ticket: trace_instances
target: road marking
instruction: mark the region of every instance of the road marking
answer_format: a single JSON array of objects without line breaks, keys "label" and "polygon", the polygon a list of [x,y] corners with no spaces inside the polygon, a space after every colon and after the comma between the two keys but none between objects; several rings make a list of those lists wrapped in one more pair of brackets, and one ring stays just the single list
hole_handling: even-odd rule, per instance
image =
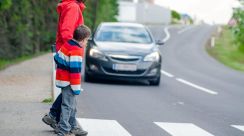
[{"label": "road marking", "polygon": [[185,80],[178,78],[176,78],[176,80],[183,83],[193,87],[200,90],[213,95],[217,95],[219,93],[216,92],[205,88],[197,85],[189,82]]},{"label": "road marking", "polygon": [[244,126],[236,125],[230,125],[233,127],[238,129],[242,131],[244,131]]},{"label": "road marking", "polygon": [[161,74],[163,74],[169,77],[173,77],[175,76],[163,70],[161,70]]},{"label": "road marking", "polygon": [[164,43],[170,39],[170,34],[168,29],[170,28],[168,27],[167,26],[164,30],[164,31],[166,34],[166,36],[163,40]]},{"label": "road marking", "polygon": [[196,26],[188,26],[184,28],[179,31],[178,30],[178,34],[180,34],[184,33],[184,32],[189,30],[195,27]]},{"label": "road marking", "polygon": [[159,122],[153,122],[161,128],[163,129],[173,136],[215,136],[211,134],[195,125],[191,123],[175,123]]},{"label": "road marking", "polygon": [[117,121],[113,120],[107,120],[93,119],[77,118],[77,121],[79,124],[83,129],[88,131],[89,135],[90,136],[131,136],[127,130],[122,127]]}]

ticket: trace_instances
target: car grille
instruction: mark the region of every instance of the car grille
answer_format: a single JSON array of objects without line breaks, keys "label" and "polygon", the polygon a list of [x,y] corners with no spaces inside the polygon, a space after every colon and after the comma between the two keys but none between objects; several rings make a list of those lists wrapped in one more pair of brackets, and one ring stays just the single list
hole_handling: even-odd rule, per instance
[{"label": "car grille", "polygon": [[117,61],[128,61],[126,62],[130,61],[128,62],[133,61],[138,61],[140,59],[136,58],[134,59],[132,58],[130,59],[118,58],[111,57],[112,60]]},{"label": "car grille", "polygon": [[113,68],[108,68],[102,67],[103,71],[107,74],[114,75],[129,76],[139,76],[144,74],[145,72],[145,70],[130,71],[118,71],[111,69]]},{"label": "car grille", "polygon": [[140,61],[141,57],[140,56],[136,56],[122,55],[109,55],[109,57],[112,61],[119,62],[135,62]]}]

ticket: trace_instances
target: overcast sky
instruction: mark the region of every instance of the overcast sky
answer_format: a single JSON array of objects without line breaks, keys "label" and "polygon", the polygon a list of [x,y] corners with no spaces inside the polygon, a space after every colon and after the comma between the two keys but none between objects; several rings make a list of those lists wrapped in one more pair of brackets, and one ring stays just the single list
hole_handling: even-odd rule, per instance
[{"label": "overcast sky", "polygon": [[186,13],[194,17],[194,16],[205,21],[205,22],[210,23],[225,24],[228,22],[232,15],[232,7],[235,7],[239,5],[239,3],[235,0],[155,0],[156,4],[158,4],[178,11],[182,13]]}]

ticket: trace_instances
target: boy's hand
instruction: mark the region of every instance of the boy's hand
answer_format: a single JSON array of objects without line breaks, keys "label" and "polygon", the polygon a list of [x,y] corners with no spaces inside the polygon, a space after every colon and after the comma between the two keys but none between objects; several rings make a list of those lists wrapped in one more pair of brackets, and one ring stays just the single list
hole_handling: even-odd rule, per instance
[{"label": "boy's hand", "polygon": [[80,91],[72,91],[74,95],[78,95],[83,91],[85,90],[83,89],[82,87]]}]

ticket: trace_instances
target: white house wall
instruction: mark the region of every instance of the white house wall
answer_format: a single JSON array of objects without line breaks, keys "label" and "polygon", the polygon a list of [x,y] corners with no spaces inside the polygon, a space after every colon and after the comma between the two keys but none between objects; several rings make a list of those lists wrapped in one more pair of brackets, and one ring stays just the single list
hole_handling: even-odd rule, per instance
[{"label": "white house wall", "polygon": [[118,20],[122,22],[136,22],[136,3],[128,2],[119,2],[119,11]]},{"label": "white house wall", "polygon": [[136,20],[141,23],[146,24],[169,24],[171,21],[171,11],[168,9],[161,6],[159,6],[154,4],[144,3],[138,3],[137,6],[137,18]]},{"label": "white house wall", "polygon": [[119,11],[118,20],[122,22],[136,22],[144,24],[169,24],[171,20],[171,11],[168,9],[161,6],[156,5],[144,2],[142,3],[129,2],[121,1],[119,3]]}]

